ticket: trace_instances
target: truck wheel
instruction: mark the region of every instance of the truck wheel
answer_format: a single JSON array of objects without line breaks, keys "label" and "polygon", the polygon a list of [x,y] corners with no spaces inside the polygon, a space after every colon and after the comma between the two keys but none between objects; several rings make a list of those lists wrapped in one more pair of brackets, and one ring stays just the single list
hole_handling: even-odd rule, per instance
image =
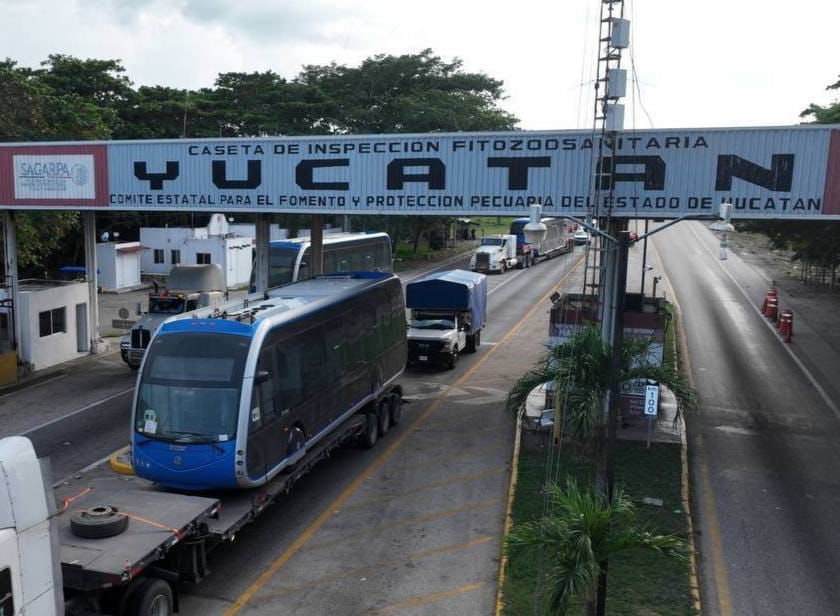
[{"label": "truck wheel", "polygon": [[458,361],[458,356],[459,354],[456,346],[453,350],[449,360],[448,368],[453,370],[456,366]]},{"label": "truck wheel", "polygon": [[134,372],[138,371],[140,366],[138,365],[127,364],[132,372]]},{"label": "truck wheel", "polygon": [[78,537],[95,539],[115,536],[125,531],[129,523],[129,518],[119,513],[117,508],[107,505],[100,505],[75,513],[71,516],[70,525],[72,534]]},{"label": "truck wheel", "polygon": [[130,616],[171,616],[174,612],[174,596],[171,586],[164,580],[152,578],[147,580],[140,587],[135,590],[131,599]]},{"label": "truck wheel", "polygon": [[389,405],[387,397],[379,402],[377,416],[378,420],[378,433],[380,437],[384,437],[388,432],[390,425],[390,412]]},{"label": "truck wheel", "polygon": [[398,425],[401,419],[402,409],[402,399],[401,394],[397,393],[391,395],[389,408],[390,422],[392,426]]},{"label": "truck wheel", "polygon": [[480,329],[475,333],[474,338],[474,345],[476,351],[479,346],[480,346],[481,342],[481,331]]},{"label": "truck wheel", "polygon": [[360,446],[365,449],[370,449],[374,447],[378,439],[378,417],[376,412],[365,413],[365,429],[360,440]]},{"label": "truck wheel", "polygon": [[499,269],[500,274],[504,274],[506,271],[506,263],[505,261],[501,261],[500,264],[500,271]]}]

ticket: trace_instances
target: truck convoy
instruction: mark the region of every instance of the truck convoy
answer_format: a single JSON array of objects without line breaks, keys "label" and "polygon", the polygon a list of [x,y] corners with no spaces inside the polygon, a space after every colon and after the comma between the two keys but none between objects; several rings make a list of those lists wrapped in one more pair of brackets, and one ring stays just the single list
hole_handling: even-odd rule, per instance
[{"label": "truck convoy", "polygon": [[517,256],[520,267],[528,267],[542,260],[551,258],[555,256],[571,252],[575,244],[572,234],[572,228],[564,218],[542,218],[541,222],[546,225],[546,237],[538,244],[531,244],[527,242],[524,233],[524,228],[530,220],[529,218],[518,218],[511,221],[510,234],[516,236]]},{"label": "truck convoy", "polygon": [[185,313],[201,307],[213,306],[222,303],[226,296],[226,287],[224,273],[218,263],[205,265],[174,265],[166,281],[166,288],[161,292],[150,293],[148,311],[137,319],[128,335],[122,337],[120,348],[122,358],[133,371],[139,369],[144,355],[154,334],[162,323],[174,315]]},{"label": "truck convoy", "polygon": [[528,243],[524,235],[524,228],[530,220],[529,218],[517,218],[512,221],[509,234],[503,235],[488,235],[482,238],[479,245],[470,261],[470,269],[474,271],[503,273],[508,269],[515,267],[520,269],[527,268],[542,260],[549,259],[555,256],[571,252],[576,244],[572,235],[572,228],[564,218],[541,218],[547,229],[545,239],[538,244]]},{"label": "truck convoy", "polygon": [[406,362],[405,308],[399,280],[387,272],[323,276],[247,298],[175,318],[159,330],[145,359],[134,402],[132,459],[136,475],[118,475],[107,465],[97,465],[50,489],[48,475],[43,477],[29,440],[18,436],[0,441],[0,615],[73,616],[170,616],[178,610],[181,587],[201,582],[208,573],[207,552],[227,543],[336,449],[352,443],[371,448],[402,416],[402,388],[395,382]]},{"label": "truck convoy", "polygon": [[406,307],[411,310],[411,319],[408,334],[408,364],[444,365],[452,369],[456,366],[460,352],[475,352],[480,344],[481,332],[485,325],[487,306],[487,289],[486,278],[483,274],[457,270],[429,274],[421,279],[406,285]]}]

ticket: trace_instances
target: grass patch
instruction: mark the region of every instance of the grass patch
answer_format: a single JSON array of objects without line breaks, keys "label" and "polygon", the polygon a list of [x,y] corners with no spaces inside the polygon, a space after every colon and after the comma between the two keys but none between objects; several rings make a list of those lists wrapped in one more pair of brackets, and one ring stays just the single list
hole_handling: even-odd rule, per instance
[{"label": "grass patch", "polygon": [[[630,616],[646,615],[681,616],[694,614],[689,583],[689,562],[673,560],[658,554],[639,551],[623,554],[610,561],[607,613],[611,615]],[[637,506],[641,518],[655,526],[656,533],[671,533],[687,539],[686,517],[681,504],[681,445],[654,443],[648,451],[643,442],[618,441],[616,463],[618,479]],[[541,517],[543,511],[544,497],[541,489],[546,477],[549,437],[527,434],[520,455],[517,487],[512,508],[513,526]],[[539,565],[536,558],[515,555],[508,561],[504,589],[504,614],[508,616],[533,616]],[[580,483],[591,482],[595,473],[594,464],[570,456],[565,453],[555,463],[554,477],[576,476]],[[663,500],[663,507],[647,506],[640,501],[647,496]],[[576,616],[584,613],[582,604],[570,612]]]},{"label": "grass patch", "polygon": [[479,238],[484,235],[501,234],[507,234],[510,230],[510,225],[515,217],[479,217],[470,219],[480,224],[476,229],[476,237]]}]

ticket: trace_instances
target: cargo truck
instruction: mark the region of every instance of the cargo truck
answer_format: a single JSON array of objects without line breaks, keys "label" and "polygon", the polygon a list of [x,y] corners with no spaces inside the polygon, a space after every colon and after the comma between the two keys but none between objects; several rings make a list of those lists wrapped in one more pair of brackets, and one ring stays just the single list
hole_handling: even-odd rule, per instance
[{"label": "cargo truck", "polygon": [[422,279],[406,284],[406,307],[411,310],[411,319],[408,331],[408,362],[414,365],[441,365],[454,369],[461,352],[474,353],[480,344],[481,332],[485,325],[487,306],[487,289],[486,278],[483,274],[457,270],[431,273]]}]

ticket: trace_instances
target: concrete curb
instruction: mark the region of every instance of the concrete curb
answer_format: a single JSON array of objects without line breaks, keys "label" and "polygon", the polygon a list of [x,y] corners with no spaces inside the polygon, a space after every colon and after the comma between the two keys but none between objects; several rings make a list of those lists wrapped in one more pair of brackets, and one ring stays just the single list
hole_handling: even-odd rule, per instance
[{"label": "concrete curb", "polygon": [[128,445],[110,455],[109,466],[115,472],[126,475],[135,475],[134,470],[130,460],[130,447]]},{"label": "concrete curb", "polygon": [[505,547],[505,541],[512,524],[512,505],[516,489],[518,470],[518,462],[521,443],[522,421],[522,413],[518,413],[517,417],[514,448],[512,456],[511,471],[503,532],[501,545],[496,598],[495,616],[501,616],[504,607],[503,600],[503,587],[505,579],[505,573],[507,562],[507,557]]}]

